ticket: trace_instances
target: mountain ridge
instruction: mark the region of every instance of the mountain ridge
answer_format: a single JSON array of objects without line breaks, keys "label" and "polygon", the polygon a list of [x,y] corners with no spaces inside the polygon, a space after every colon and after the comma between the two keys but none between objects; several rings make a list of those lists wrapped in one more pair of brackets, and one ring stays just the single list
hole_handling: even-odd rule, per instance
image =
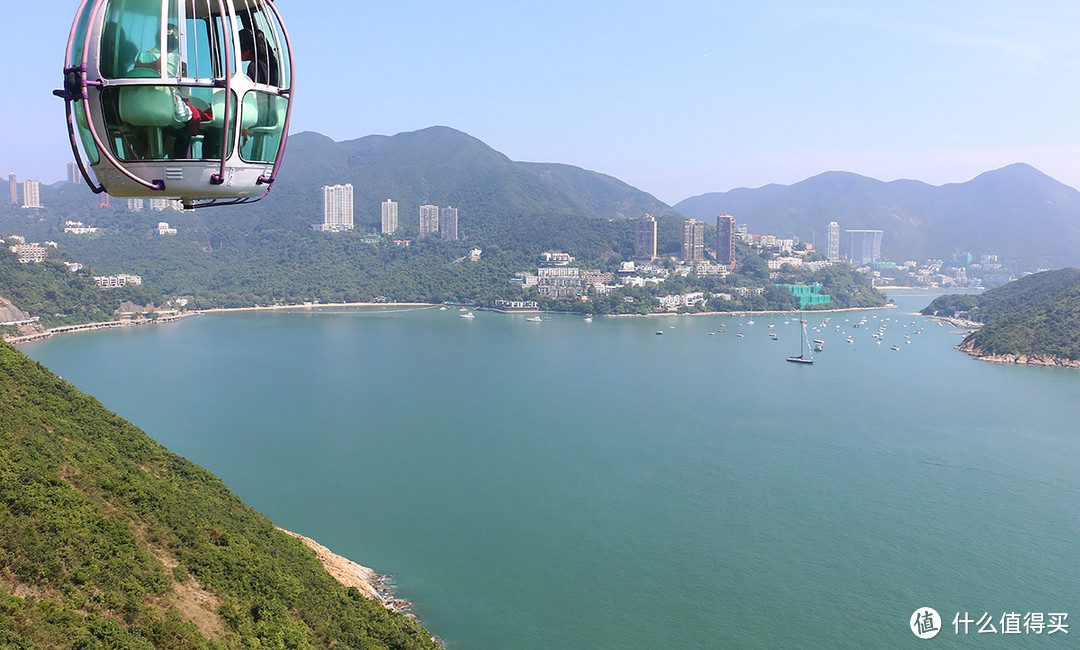
[{"label": "mountain ridge", "polygon": [[1057,266],[1080,262],[1080,193],[1025,163],[1015,163],[999,169],[987,171],[966,182],[936,186],[909,178],[886,182],[849,172],[827,171],[789,186],[772,184],[755,189],[740,188],[727,192],[707,193],[681,201],[672,207],[687,217],[707,219],[726,212],[751,225],[753,231],[812,238],[823,234],[829,221],[837,221],[843,229],[884,229],[883,254],[892,260],[939,258],[958,251],[998,254],[1004,258],[1030,260],[1034,265]]}]

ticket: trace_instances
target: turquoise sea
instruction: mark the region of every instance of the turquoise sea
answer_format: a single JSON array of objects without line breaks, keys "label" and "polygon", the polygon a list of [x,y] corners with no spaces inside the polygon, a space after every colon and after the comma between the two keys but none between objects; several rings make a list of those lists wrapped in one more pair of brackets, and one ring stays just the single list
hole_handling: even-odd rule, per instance
[{"label": "turquoise sea", "polygon": [[[417,616],[451,648],[657,648],[1068,647],[1080,633],[1004,634],[1003,614],[1068,613],[1067,624],[1080,618],[1080,371],[988,364],[953,350],[961,336],[915,314],[932,295],[895,292],[898,309],[809,315],[810,337],[826,340],[812,367],[783,361],[798,350],[798,320],[780,315],[607,319],[552,315],[537,324],[520,315],[482,313],[464,320],[456,310],[332,309],[203,315],[168,325],[68,335],[20,348],[171,448],[216,473],[243,499],[283,527],[314,538],[342,555],[394,577],[400,596],[413,602]],[[935,607],[944,621],[935,640],[919,640],[908,627],[919,607]],[[953,617],[991,620],[997,633],[954,630]],[[871,336],[886,323],[881,346]]]}]

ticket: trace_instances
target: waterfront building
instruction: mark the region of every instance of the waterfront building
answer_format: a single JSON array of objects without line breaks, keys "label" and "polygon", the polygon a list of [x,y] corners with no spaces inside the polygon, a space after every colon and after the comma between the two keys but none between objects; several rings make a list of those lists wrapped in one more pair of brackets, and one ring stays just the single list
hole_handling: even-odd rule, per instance
[{"label": "waterfront building", "polygon": [[551,267],[539,267],[537,275],[537,286],[540,294],[555,298],[570,297],[579,297],[584,293],[581,277],[581,270],[576,267],[553,266]]},{"label": "waterfront building", "polygon": [[333,231],[352,230],[354,226],[353,195],[353,186],[349,183],[329,186],[323,186],[324,200],[324,216],[322,230]]},{"label": "waterfront building", "polygon": [[458,209],[448,206],[441,209],[439,215],[439,230],[443,240],[456,241],[459,239],[458,228]]},{"label": "waterfront building", "polygon": [[879,261],[883,230],[846,230],[850,237],[850,260],[857,263],[867,263]]},{"label": "waterfront building", "polygon": [[831,261],[835,262],[840,260],[840,237],[839,224],[835,221],[828,223],[827,245],[826,258]]},{"label": "waterfront building", "polygon": [[794,284],[781,284],[776,287],[789,290],[800,302],[800,309],[805,309],[805,307],[831,303],[831,295],[821,293],[822,285],[818,284],[806,285]]},{"label": "waterfront building", "polygon": [[536,301],[512,301],[499,299],[494,302],[495,309],[506,311],[521,311],[525,310],[534,311],[539,309],[539,303]]},{"label": "waterfront building", "polygon": [[381,203],[381,234],[395,234],[398,228],[398,202],[388,199]]},{"label": "waterfront building", "polygon": [[13,172],[9,174],[10,202],[11,204],[16,205],[18,204],[18,187],[16,175]]},{"label": "waterfront building", "polygon": [[32,209],[43,207],[40,202],[40,187],[38,181],[27,180],[23,184],[23,203],[22,207]]},{"label": "waterfront building", "polygon": [[716,253],[717,261],[721,264],[728,266],[729,269],[734,269],[735,262],[736,220],[732,215],[721,215],[716,218],[717,234]]},{"label": "waterfront building", "polygon": [[635,252],[634,255],[636,259],[647,260],[654,260],[657,256],[657,224],[655,218],[648,214],[636,220]]},{"label": "waterfront building", "polygon": [[695,261],[704,259],[704,223],[695,219],[691,219],[684,222],[682,245],[682,255],[681,259],[685,261]]},{"label": "waterfront building", "polygon": [[434,205],[421,205],[419,209],[420,214],[419,223],[419,236],[422,238],[439,233],[439,207]]},{"label": "waterfront building", "polygon": [[686,294],[661,296],[657,297],[659,309],[664,310],[676,310],[683,307],[690,307],[700,303],[707,302],[703,292],[694,292]]}]

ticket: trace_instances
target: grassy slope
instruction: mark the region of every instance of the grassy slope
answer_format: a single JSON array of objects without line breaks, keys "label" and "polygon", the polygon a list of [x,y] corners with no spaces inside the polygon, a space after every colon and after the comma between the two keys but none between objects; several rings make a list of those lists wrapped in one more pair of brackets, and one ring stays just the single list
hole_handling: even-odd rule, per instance
[{"label": "grassy slope", "polygon": [[207,648],[260,647],[285,648],[435,648],[430,635],[411,619],[389,611],[334,581],[302,543],[276,530],[266,518],[245,505],[209,472],[163,448],[129,423],[6,344],[0,342],[0,648]]}]

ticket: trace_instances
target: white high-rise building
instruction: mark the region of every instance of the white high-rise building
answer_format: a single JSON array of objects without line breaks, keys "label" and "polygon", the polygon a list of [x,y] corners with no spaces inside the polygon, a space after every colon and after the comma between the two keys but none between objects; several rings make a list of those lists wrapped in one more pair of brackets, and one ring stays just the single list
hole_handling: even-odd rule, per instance
[{"label": "white high-rise building", "polygon": [[879,261],[881,257],[882,230],[846,230],[850,235],[850,261],[861,263],[871,263]]},{"label": "white high-rise building", "polygon": [[324,215],[323,230],[350,230],[354,227],[353,204],[353,186],[350,184],[323,186],[324,198]]},{"label": "white high-rise building", "polygon": [[67,181],[70,183],[75,183],[77,179],[81,180],[80,176],[80,172],[76,163],[72,162],[68,162],[66,166],[67,176]]},{"label": "white high-rise building", "polygon": [[381,203],[381,233],[386,234],[395,234],[398,228],[398,206],[397,202],[388,199]]},{"label": "white high-rise building", "polygon": [[439,207],[434,205],[422,205],[420,208],[419,237],[424,237],[439,233]]},{"label": "white high-rise building", "polygon": [[144,199],[140,198],[127,198],[127,209],[132,212],[140,212],[145,208]]},{"label": "white high-rise building", "polygon": [[23,208],[40,208],[44,207],[40,203],[40,190],[38,181],[27,180],[23,184]]},{"label": "white high-rise building", "polygon": [[18,203],[18,187],[17,178],[14,172],[9,174],[10,199],[10,203],[17,205]]},{"label": "white high-rise building", "polygon": [[439,219],[439,230],[444,240],[455,241],[459,240],[458,229],[458,209],[448,206],[440,210]]},{"label": "white high-rise building", "polygon": [[834,221],[828,224],[827,247],[827,259],[831,261],[840,261],[840,232],[838,223]]}]

